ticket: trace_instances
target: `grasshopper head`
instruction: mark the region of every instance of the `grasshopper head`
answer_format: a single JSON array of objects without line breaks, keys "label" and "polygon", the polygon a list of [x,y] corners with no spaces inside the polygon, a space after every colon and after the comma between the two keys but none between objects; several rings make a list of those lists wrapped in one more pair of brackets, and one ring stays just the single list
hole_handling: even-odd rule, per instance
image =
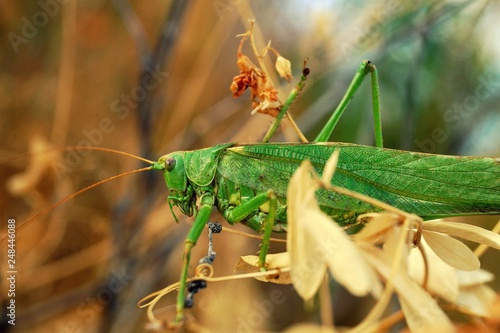
[{"label": "grasshopper head", "polygon": [[169,189],[174,192],[185,192],[187,187],[187,177],[184,165],[184,158],[183,153],[177,152],[173,153],[167,154],[161,157],[158,162],[162,168],[163,173],[166,184]]},{"label": "grasshopper head", "polygon": [[164,178],[167,186],[170,191],[168,199],[171,210],[173,206],[178,206],[184,215],[192,216],[195,210],[195,204],[196,196],[193,197],[193,192],[192,188],[188,183],[184,162],[184,154],[181,152],[175,152],[162,156],[154,166],[154,169],[163,171]]}]

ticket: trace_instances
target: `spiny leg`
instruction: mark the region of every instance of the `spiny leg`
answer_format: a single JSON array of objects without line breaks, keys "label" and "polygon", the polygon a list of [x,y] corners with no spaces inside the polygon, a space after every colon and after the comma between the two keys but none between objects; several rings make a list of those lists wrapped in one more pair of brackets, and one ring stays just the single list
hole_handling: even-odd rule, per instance
[{"label": "spiny leg", "polygon": [[[378,80],[378,73],[375,65],[370,60],[364,60],[360,65],[347,91],[325,126],[314,140],[314,142],[327,142],[329,139],[335,127],[350,101],[353,97],[355,93],[359,88],[365,76],[369,73],[371,74],[372,106],[374,117],[374,122],[375,142],[377,147],[383,147],[383,141],[380,108],[380,98]],[[268,142],[276,131],[282,119],[305,86],[305,82],[309,73],[309,69],[304,66],[302,76],[295,89],[293,89],[285,103],[282,107],[279,114],[269,129],[262,142]]]},{"label": "spiny leg", "polygon": [[372,96],[372,107],[374,119],[374,124],[375,142],[377,147],[383,148],[383,141],[382,128],[380,108],[380,96],[378,80],[378,72],[375,65],[368,61],[371,68],[372,68],[371,72]]},{"label": "spiny leg", "polygon": [[274,224],[276,214],[277,204],[277,198],[273,191],[269,195],[269,210],[267,216],[267,220],[265,224],[265,228],[264,230],[263,237],[259,254],[259,266],[261,270],[265,270],[265,266],[266,258],[270,243],[271,236]]},{"label": "spiny leg", "polygon": [[[254,197],[241,205],[235,207],[231,210],[226,211],[224,215],[225,219],[230,223],[236,223],[245,219],[257,210],[264,204],[269,202],[269,208],[266,221],[264,225],[263,238],[259,254],[259,266],[264,269],[265,265],[265,260],[269,247],[271,235],[273,229],[277,207],[277,198],[273,190],[268,190],[267,192],[258,194]],[[260,228],[260,224],[256,225],[249,225],[258,231],[262,231]]]},{"label": "spiny leg", "polygon": [[189,265],[192,247],[194,247],[210,217],[214,203],[214,197],[212,193],[206,193],[200,197],[200,206],[194,222],[185,240],[184,247],[182,269],[179,284],[179,288],[176,305],[176,317],[175,324],[180,324],[184,318],[184,311],[186,300],[186,283],[188,276]]},{"label": "spiny leg", "polygon": [[[200,289],[205,287],[205,285],[201,285],[194,281],[196,284],[190,284],[187,297],[186,296],[186,290],[190,258],[192,249],[195,245],[209,219],[214,201],[213,193],[205,193],[201,198],[201,204],[194,222],[186,238],[184,247],[183,264],[181,273],[179,289],[176,306],[176,320],[175,324],[180,324],[184,318],[184,308],[192,305],[192,299],[194,294]],[[266,224],[264,233],[265,235],[262,243],[259,264],[264,268],[265,259],[269,245],[271,233],[274,222],[274,218],[276,210],[277,200],[274,191],[270,190],[265,193],[259,194],[243,204],[236,207],[230,211],[227,211],[224,216],[228,222],[235,223],[244,219],[259,209],[259,207],[269,201],[270,203],[270,211],[268,215],[270,215]]]},{"label": "spiny leg", "polygon": [[363,80],[368,73],[371,73],[372,89],[372,104],[374,116],[374,124],[376,147],[383,147],[382,130],[381,126],[380,105],[378,78],[376,67],[370,60],[364,60],[360,65],[347,91],[336,109],[335,109],[327,123],[315,139],[314,142],[327,142],[339,120],[353,96],[360,86]]}]

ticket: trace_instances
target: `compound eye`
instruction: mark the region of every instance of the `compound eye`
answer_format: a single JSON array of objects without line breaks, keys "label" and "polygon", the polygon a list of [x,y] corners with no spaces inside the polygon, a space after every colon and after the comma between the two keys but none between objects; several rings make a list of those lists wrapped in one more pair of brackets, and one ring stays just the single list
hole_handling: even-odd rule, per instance
[{"label": "compound eye", "polygon": [[165,168],[167,171],[171,171],[175,168],[176,162],[177,161],[173,158],[169,158],[165,160]]}]

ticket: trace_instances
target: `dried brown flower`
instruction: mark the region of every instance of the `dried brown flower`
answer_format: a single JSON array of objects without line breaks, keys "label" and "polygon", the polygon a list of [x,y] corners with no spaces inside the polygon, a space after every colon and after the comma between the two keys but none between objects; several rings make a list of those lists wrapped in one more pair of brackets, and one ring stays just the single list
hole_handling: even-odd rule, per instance
[{"label": "dried brown flower", "polygon": [[245,40],[253,33],[250,31],[243,35],[237,52],[237,65],[240,71],[240,74],[234,77],[230,87],[231,92],[235,98],[241,96],[246,89],[249,88],[251,92],[252,108],[253,106],[252,114],[258,112],[271,115],[275,117],[278,115],[281,104],[278,98],[278,92],[271,82],[268,78],[267,74],[251,61],[247,56],[243,54],[242,49]]}]

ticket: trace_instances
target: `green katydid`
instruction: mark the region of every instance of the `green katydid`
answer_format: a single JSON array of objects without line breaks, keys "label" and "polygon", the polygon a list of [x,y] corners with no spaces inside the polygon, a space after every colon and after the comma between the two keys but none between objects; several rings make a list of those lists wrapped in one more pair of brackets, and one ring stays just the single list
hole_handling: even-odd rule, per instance
[{"label": "green katydid", "polygon": [[[382,132],[380,123],[378,89],[376,69],[370,61],[363,61],[360,66],[348,90],[324,128],[312,143],[267,143],[276,130],[282,118],[304,85],[308,72],[305,68],[300,81],[285,103],[262,143],[250,144],[227,143],[200,150],[175,152],[165,155],[146,169],[162,171],[170,193],[167,199],[170,208],[177,206],[184,215],[195,216],[195,221],[185,240],[182,269],[177,304],[176,325],[183,321],[189,265],[191,252],[209,219],[214,205],[229,223],[243,222],[252,229],[264,233],[259,258],[259,263],[263,268],[272,231],[286,231],[286,192],[289,179],[304,159],[309,159],[319,174],[334,150],[340,150],[340,159],[332,183],[388,203],[396,207],[427,219],[450,216],[482,214],[500,214],[500,158],[448,156],[409,152],[382,148]],[[364,78],[371,73],[375,127],[376,147],[327,142],[337,122]],[[380,210],[364,202],[329,191],[319,189],[317,196],[322,209],[341,225],[354,225],[359,214]],[[76,193],[72,197],[99,184],[95,184]],[[49,209],[68,199],[67,198],[52,205]]]},{"label": "green katydid", "polygon": [[[426,219],[461,215],[500,214],[500,158],[450,156],[419,153],[382,148],[377,77],[375,67],[368,61],[363,61],[346,94],[325,127],[313,143],[270,143],[244,144],[228,143],[200,150],[175,152],[163,156],[151,168],[162,171],[170,194],[167,199],[170,207],[177,206],[183,214],[190,216],[195,215],[195,221],[185,240],[182,269],[177,304],[176,324],[182,321],[191,252],[209,219],[213,207],[215,205],[229,223],[243,222],[255,231],[264,233],[258,264],[264,267],[271,231],[286,231],[286,193],[289,179],[304,159],[309,159],[319,174],[335,149],[340,151],[339,162],[332,183],[385,202]],[[376,147],[326,142],[341,115],[367,73],[372,73],[372,89],[374,102]],[[317,196],[321,209],[342,225],[354,224],[359,214],[380,210],[364,202],[329,191],[319,189]],[[284,105],[263,141],[268,141],[275,131],[280,120],[297,94],[296,89]],[[297,89],[302,89],[307,73],[305,71]]]}]

